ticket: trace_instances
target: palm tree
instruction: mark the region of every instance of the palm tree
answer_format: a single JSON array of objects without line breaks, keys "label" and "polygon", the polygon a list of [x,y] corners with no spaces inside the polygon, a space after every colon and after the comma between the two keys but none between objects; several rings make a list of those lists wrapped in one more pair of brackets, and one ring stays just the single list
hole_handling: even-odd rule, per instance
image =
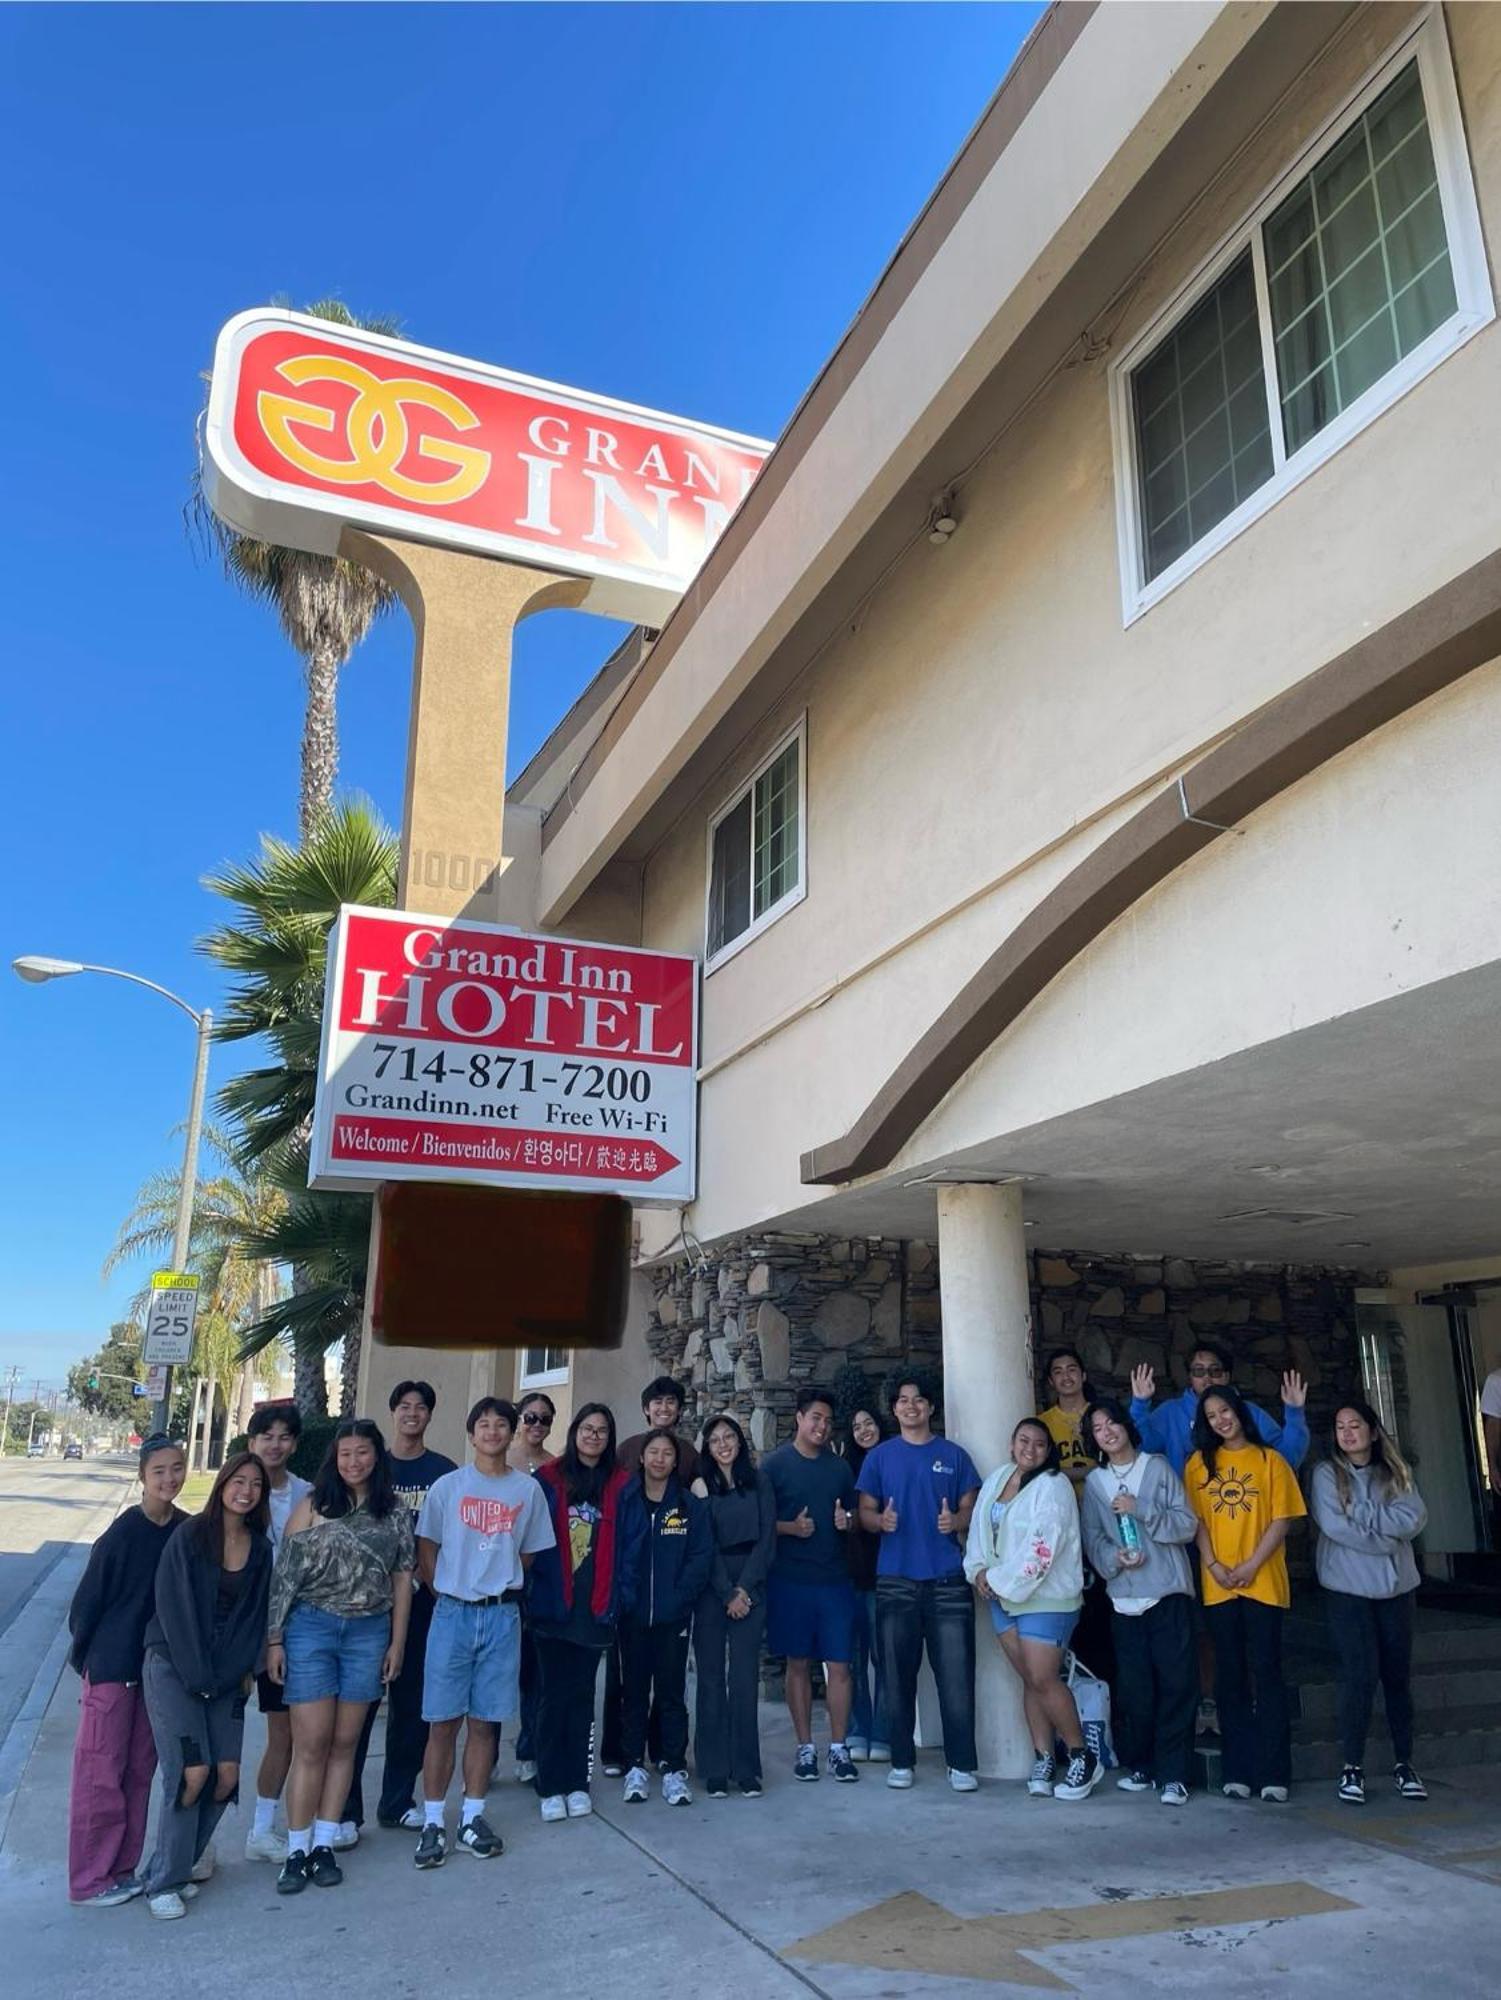
[{"label": "palm tree", "polygon": [[[301,748],[299,823],[304,838],[332,806],[338,759],[336,707],[339,673],[374,621],[396,602],[390,586],[363,567],[344,559],[290,549],[239,533],[211,514],[196,487],[189,512],[218,550],[230,581],[274,607],[286,636],[303,661],[307,692]],[[308,314],[336,325],[383,334],[399,332],[399,322],[391,317],[359,318],[337,299],[325,297],[305,307]]]},{"label": "palm tree", "polygon": [[330,809],[296,847],[266,835],[258,859],[206,878],[205,885],[237,907],[238,917],[201,940],[199,948],[236,977],[215,1038],[230,1041],[260,1036],[270,1047],[271,1065],[241,1073],[218,1092],[218,1108],[233,1123],[240,1160],[258,1164],[285,1196],[285,1208],[268,1224],[240,1238],[247,1256],[285,1260],[293,1266],[293,1296],[260,1315],[244,1334],[243,1353],[284,1334],[292,1336],[296,1355],[295,1394],[304,1415],[326,1410],[322,1357],[335,1341],[343,1340],[347,1408],[353,1408],[371,1198],[311,1190],[306,1187],[306,1146],[316,1092],[328,936],[342,904],[394,905],[398,843],[367,801],[351,800]]},{"label": "palm tree", "polygon": [[[206,1464],[220,1391],[230,1420],[247,1421],[257,1377],[269,1377],[267,1363],[242,1352],[243,1330],[263,1317],[278,1293],[274,1267],[246,1245],[274,1225],[285,1207],[285,1195],[269,1176],[242,1167],[222,1129],[210,1125],[203,1134],[204,1150],[218,1162],[219,1171],[196,1182],[189,1255],[202,1280],[192,1363],[205,1388],[201,1457]],[[104,1276],[142,1256],[165,1253],[173,1243],[181,1172],[153,1174],[142,1186],[103,1267]],[[150,1288],[145,1288],[130,1302],[132,1320],[144,1319]]]}]

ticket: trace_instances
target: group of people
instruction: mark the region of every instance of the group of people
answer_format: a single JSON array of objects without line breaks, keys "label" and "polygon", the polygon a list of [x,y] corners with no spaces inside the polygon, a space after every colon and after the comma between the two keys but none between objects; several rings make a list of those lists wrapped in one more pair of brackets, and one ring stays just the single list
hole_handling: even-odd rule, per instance
[{"label": "group of people", "polygon": [[[290,1473],[302,1426],[292,1405],[262,1405],[198,1516],[182,1515],[183,1447],[155,1435],[140,1450],[141,1497],[97,1542],[71,1609],[72,1663],[84,1680],[69,1819],[72,1900],[109,1907],[146,1895],[153,1916],[179,1918],[213,1871],[212,1834],[238,1792],[245,1706],[253,1684],[267,1725],[246,1855],[280,1862],[279,1893],[337,1886],[363,1824],[363,1767],[377,1708],[387,1702],[379,1824],[417,1833],[416,1868],[441,1867],[450,1847],[445,1805],[457,1762],[463,1783],[454,1845],[482,1860],[504,1848],[485,1811],[504,1719],[519,1715],[515,1770],[550,1823],[590,1814],[599,1667],[607,1663],[598,1765],[636,1805],[659,1783],[667,1806],[690,1804],[688,1662],[695,1662],[694,1768],[709,1798],[762,1794],[759,1700],[762,1648],[783,1659],[798,1782],[858,1783],[861,1764],[884,1763],[891,1789],[914,1785],[917,1683],[924,1653],[934,1675],[949,1785],[976,1790],[976,1599],[1019,1683],[1035,1756],[1027,1790],[1070,1802],[1088,1798],[1103,1774],[1065,1673],[1077,1654],[1113,1686],[1122,1788],[1186,1804],[1196,1721],[1222,1732],[1225,1795],[1287,1800],[1291,1739],[1281,1659],[1289,1528],[1311,1508],[1340,1677],[1341,1799],[1364,1799],[1364,1748],[1377,1681],[1384,1689],[1401,1796],[1426,1796],[1413,1767],[1409,1668],[1423,1504],[1398,1447],[1363,1401],[1342,1403],[1306,1507],[1295,1473],[1308,1447],[1302,1381],[1286,1376],[1280,1424],[1233,1389],[1229,1355],[1209,1342],[1192,1354],[1183,1395],[1155,1407],[1152,1371],[1135,1371],[1131,1404],[1094,1394],[1072,1349],[1049,1360],[1050,1405],[1015,1425],[1007,1460],[983,1479],[963,1446],[933,1430],[937,1392],[921,1368],[899,1369],[837,1438],[830,1391],[801,1389],[791,1439],[759,1462],[733,1415],[710,1419],[697,1446],[681,1435],[683,1391],[665,1375],[642,1392],[643,1430],[621,1442],[605,1404],[579,1408],[554,1456],[552,1399],[482,1397],[468,1413],[469,1459],[460,1467],[425,1444],[437,1397],[425,1381],[401,1382],[391,1394],[392,1441],[368,1418],[341,1421],[312,1482]],[[814,1670],[823,1673],[829,1736],[821,1765],[813,1734]],[[141,1868],[152,1777],[161,1772],[155,1851]]]}]

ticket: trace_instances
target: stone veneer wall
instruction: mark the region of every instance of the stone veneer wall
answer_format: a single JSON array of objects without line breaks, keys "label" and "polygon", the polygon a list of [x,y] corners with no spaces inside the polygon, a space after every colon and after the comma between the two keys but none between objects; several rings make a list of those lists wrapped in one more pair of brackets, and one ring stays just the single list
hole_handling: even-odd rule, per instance
[{"label": "stone veneer wall", "polygon": [[[685,1382],[692,1425],[723,1409],[738,1415],[759,1451],[789,1437],[797,1390],[808,1381],[829,1382],[852,1362],[878,1383],[896,1361],[942,1362],[937,1248],[926,1242],[751,1234],[719,1245],[702,1263],[685,1260],[655,1270],[647,1342],[658,1365]],[[1038,1251],[1031,1256],[1034,1361],[1064,1342],[1079,1348],[1096,1388],[1127,1394],[1131,1369],[1143,1361],[1156,1369],[1160,1391],[1185,1385],[1188,1354],[1201,1336],[1218,1340],[1236,1355],[1236,1382],[1249,1397],[1277,1409],[1283,1369],[1296,1368],[1310,1381],[1310,1420],[1317,1436],[1331,1421],[1334,1398],[1360,1385],[1354,1288],[1379,1282],[1374,1275],[1299,1267]]]}]

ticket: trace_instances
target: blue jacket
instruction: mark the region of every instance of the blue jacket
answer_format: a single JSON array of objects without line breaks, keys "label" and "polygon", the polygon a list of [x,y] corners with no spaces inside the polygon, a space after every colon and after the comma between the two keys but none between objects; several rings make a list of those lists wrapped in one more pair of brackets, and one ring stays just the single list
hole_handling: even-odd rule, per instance
[{"label": "blue jacket", "polygon": [[638,1623],[650,1625],[685,1624],[708,1582],[714,1555],[712,1524],[707,1506],[686,1489],[674,1474],[669,1480],[661,1502],[654,1508],[645,1495],[639,1476],[634,1479],[622,1506],[622,1523],[629,1517],[639,1517],[641,1539],[635,1600],[631,1615]]},{"label": "blue jacket", "polygon": [[[613,1627],[633,1605],[640,1567],[641,1544],[646,1528],[644,1511],[633,1504],[632,1495],[640,1486],[618,1466],[606,1482],[595,1542],[591,1616],[601,1628]],[[534,1475],[545,1491],[557,1545],[537,1553],[527,1578],[527,1610],[534,1625],[563,1627],[569,1624],[573,1607],[573,1570],[562,1554],[569,1548],[568,1502],[561,1457],[543,1464]]]},{"label": "blue jacket", "polygon": [[[1139,1431],[1143,1449],[1164,1455],[1180,1478],[1194,1449],[1192,1433],[1200,1396],[1190,1385],[1176,1398],[1154,1408],[1146,1398],[1132,1398],[1129,1412]],[[1278,1450],[1295,1471],[1301,1464],[1309,1448],[1309,1435],[1304,1409],[1283,1405],[1284,1422],[1280,1423],[1256,1406],[1250,1405],[1250,1413],[1262,1443]]]}]

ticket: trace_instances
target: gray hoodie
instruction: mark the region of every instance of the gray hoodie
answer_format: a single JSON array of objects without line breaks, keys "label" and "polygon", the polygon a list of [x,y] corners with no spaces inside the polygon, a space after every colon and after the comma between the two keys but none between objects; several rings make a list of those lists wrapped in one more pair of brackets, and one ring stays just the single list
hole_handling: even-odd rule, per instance
[{"label": "gray hoodie", "polygon": [[1421,1578],[1411,1544],[1427,1522],[1426,1507],[1415,1487],[1404,1495],[1389,1495],[1384,1477],[1373,1481],[1372,1467],[1349,1467],[1350,1501],[1347,1511],[1340,1504],[1334,1466],[1326,1460],[1315,1467],[1310,1484],[1310,1508],[1318,1530],[1316,1570],[1320,1584],[1328,1590],[1369,1598],[1392,1598],[1417,1588]]},{"label": "gray hoodie", "polygon": [[1185,1545],[1194,1540],[1198,1522],[1187,1502],[1181,1480],[1165,1457],[1148,1452],[1137,1502],[1137,1518],[1145,1561],[1140,1567],[1121,1568],[1121,1548],[1112,1504],[1117,1483],[1111,1474],[1098,1468],[1088,1475],[1081,1498],[1083,1539],[1089,1564],[1105,1581],[1111,1599],[1158,1599],[1175,1594],[1193,1595],[1192,1576]]}]

